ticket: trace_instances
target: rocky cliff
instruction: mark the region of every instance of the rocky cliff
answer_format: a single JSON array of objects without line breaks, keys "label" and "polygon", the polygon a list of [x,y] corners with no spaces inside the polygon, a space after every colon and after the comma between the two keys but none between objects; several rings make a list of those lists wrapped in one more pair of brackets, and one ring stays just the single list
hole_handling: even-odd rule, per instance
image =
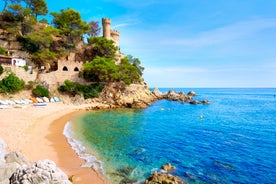
[{"label": "rocky cliff", "polygon": [[93,103],[97,102],[102,105],[92,107],[91,109],[95,109],[118,108],[146,108],[155,101],[164,99],[168,100],[177,101],[182,103],[199,104],[210,104],[210,101],[207,100],[197,101],[192,98],[197,94],[191,90],[187,95],[182,92],[178,92],[171,90],[165,93],[160,92],[156,87],[152,92],[145,83],[141,83],[128,85],[122,82],[118,82],[116,83],[107,83],[102,91],[98,99],[89,100]]},{"label": "rocky cliff", "polygon": [[150,104],[158,99],[149,89],[147,85],[144,83],[135,84],[127,85],[121,82],[117,82],[119,83],[110,83],[106,84],[103,90],[100,95],[99,100],[103,103],[108,104],[113,107],[139,108],[144,108],[150,105]]}]

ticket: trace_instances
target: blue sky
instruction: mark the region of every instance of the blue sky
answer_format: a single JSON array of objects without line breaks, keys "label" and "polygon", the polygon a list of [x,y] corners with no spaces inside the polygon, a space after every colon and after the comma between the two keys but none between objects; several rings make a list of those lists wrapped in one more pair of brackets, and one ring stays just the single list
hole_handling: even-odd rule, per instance
[{"label": "blue sky", "polygon": [[120,47],[122,52],[126,54],[130,54],[140,59],[145,69],[143,77],[150,87],[276,87],[276,0],[270,0],[158,0],[141,0],[137,1],[115,0],[70,0],[62,1],[46,0],[50,11],[58,11],[71,7],[80,12],[84,21],[101,21],[101,17],[109,17],[112,21],[112,28],[120,31]]}]

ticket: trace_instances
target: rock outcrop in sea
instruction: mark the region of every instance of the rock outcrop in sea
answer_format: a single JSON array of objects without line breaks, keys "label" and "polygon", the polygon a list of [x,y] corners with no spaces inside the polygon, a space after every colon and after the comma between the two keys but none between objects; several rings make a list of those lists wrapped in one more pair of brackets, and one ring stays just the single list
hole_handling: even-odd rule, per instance
[{"label": "rock outcrop in sea", "polygon": [[185,184],[187,183],[183,181],[178,177],[168,174],[155,172],[155,173],[152,174],[145,182],[145,184]]},{"label": "rock outcrop in sea", "polygon": [[144,183],[147,184],[181,184],[186,184],[186,182],[185,182],[180,178],[171,174],[176,168],[169,163],[167,163],[161,167],[161,171],[163,170],[164,172],[155,172],[148,177],[145,181]]},{"label": "rock outcrop in sea", "polygon": [[212,103],[210,101],[205,99],[206,100],[198,101],[193,99],[193,97],[197,96],[197,95],[194,91],[190,91],[186,94],[182,92],[177,92],[173,90],[170,90],[166,93],[164,93],[160,92],[158,88],[155,88],[152,93],[153,93],[156,98],[160,100],[161,99],[165,99],[169,100],[176,101],[183,103],[187,102],[187,103],[196,105],[197,104],[208,104]]},{"label": "rock outcrop in sea", "polygon": [[59,169],[53,161],[47,160],[41,160],[34,163],[30,163],[21,153],[17,152],[11,152],[6,154],[6,150],[7,146],[4,141],[0,140],[0,184],[36,184],[40,183],[55,184],[53,183],[60,184],[72,184],[68,179],[67,175]]},{"label": "rock outcrop in sea", "polygon": [[102,105],[98,108],[96,107],[93,109],[112,108],[124,107],[127,108],[145,108],[155,101],[165,99],[174,101],[178,101],[184,103],[186,102],[192,104],[210,104],[210,101],[206,100],[200,101],[193,100],[193,97],[197,95],[194,91],[190,91],[187,95],[182,92],[178,92],[170,90],[166,93],[161,93],[157,87],[151,92],[146,84],[147,83],[143,83],[127,85],[121,81],[116,83],[107,83],[105,86],[98,99],[94,99],[94,102],[99,102],[102,104],[106,104],[107,106]]}]

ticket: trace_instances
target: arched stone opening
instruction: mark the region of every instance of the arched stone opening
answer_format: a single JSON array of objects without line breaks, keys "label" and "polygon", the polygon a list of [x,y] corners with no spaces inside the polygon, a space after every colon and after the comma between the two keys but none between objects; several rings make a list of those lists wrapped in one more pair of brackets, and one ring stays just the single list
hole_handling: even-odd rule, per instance
[{"label": "arched stone opening", "polygon": [[64,71],[68,71],[68,69],[65,65],[62,70]]},{"label": "arched stone opening", "polygon": [[79,69],[80,68],[76,67],[75,66],[74,71],[79,71]]}]

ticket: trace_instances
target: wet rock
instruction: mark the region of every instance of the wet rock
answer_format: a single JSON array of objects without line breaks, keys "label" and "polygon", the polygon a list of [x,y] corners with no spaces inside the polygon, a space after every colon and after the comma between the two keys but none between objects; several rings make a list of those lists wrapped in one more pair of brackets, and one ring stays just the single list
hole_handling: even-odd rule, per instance
[{"label": "wet rock", "polygon": [[162,92],[160,92],[158,88],[154,88],[153,92],[152,92],[156,97],[161,98],[162,98],[162,94],[163,96]]},{"label": "wet rock", "polygon": [[171,165],[172,164],[168,163],[164,165],[160,168],[168,172],[171,172],[176,169],[176,167]]},{"label": "wet rock", "polygon": [[189,102],[189,103],[195,105],[200,104],[200,102],[196,100],[192,100],[190,101]]},{"label": "wet rock", "polygon": [[130,184],[137,183],[137,180],[131,178],[131,176],[133,171],[133,167],[131,166],[125,166],[127,167],[118,168],[115,173],[111,173],[114,177],[118,178],[116,183],[123,184]]},{"label": "wet rock", "polygon": [[129,166],[125,166],[127,167],[119,168],[117,170],[118,172],[126,176],[130,175],[133,170],[133,167]]},{"label": "wet rock", "polygon": [[194,91],[190,91],[186,94],[189,96],[196,96],[197,95]]},{"label": "wet rock", "polygon": [[155,172],[156,173],[153,173],[147,180],[146,179],[144,183],[147,184],[186,184],[186,182],[185,182],[178,177],[177,176],[173,176],[169,174],[167,174]]},{"label": "wet rock", "polygon": [[212,103],[208,100],[202,100],[201,103],[204,104],[210,104]]},{"label": "wet rock", "polygon": [[137,182],[137,180],[134,180],[129,178],[125,178],[119,182],[121,183],[119,184],[133,184]]},{"label": "wet rock", "polygon": [[163,98],[174,101],[178,101],[183,103],[192,99],[192,96],[189,96],[185,94],[182,92],[178,92],[171,90],[169,91],[167,91],[169,92],[165,94],[164,93]]},{"label": "wet rock", "polygon": [[171,100],[178,101],[180,97],[180,94],[172,90],[170,90],[167,94],[167,99]]}]

